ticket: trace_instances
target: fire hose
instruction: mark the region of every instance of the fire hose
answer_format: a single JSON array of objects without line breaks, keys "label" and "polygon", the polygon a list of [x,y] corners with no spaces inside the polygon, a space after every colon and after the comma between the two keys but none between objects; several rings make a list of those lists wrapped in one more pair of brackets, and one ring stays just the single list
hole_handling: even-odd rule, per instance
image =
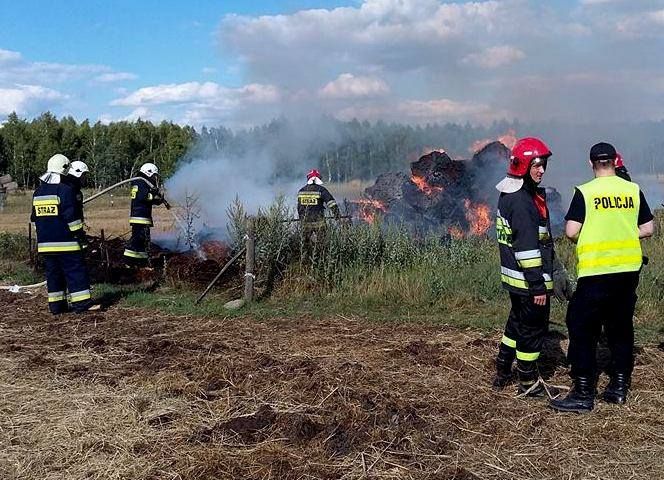
[{"label": "fire hose", "polygon": [[[87,203],[103,195],[120,186],[135,180],[140,180],[146,183],[150,188],[154,189],[155,185],[143,177],[133,177],[128,179],[120,181],[109,187],[83,200],[83,204]],[[6,290],[15,293],[19,293],[22,289],[26,290],[38,288],[42,287],[46,285],[46,281],[41,282],[29,285],[0,285],[0,290]],[[185,228],[180,218],[171,209],[171,205],[163,198],[164,205],[174,218],[176,222],[183,229]]]}]

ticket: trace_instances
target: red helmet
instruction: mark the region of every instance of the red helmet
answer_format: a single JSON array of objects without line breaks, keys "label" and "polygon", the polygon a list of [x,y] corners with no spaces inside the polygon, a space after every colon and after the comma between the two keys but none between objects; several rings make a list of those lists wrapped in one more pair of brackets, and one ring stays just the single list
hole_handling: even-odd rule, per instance
[{"label": "red helmet", "polygon": [[625,166],[623,160],[623,159],[620,153],[616,152],[615,165],[616,168],[620,168]]},{"label": "red helmet", "polygon": [[537,138],[531,137],[526,137],[517,141],[513,148],[507,174],[517,177],[523,177],[528,171],[533,160],[537,158],[547,158],[552,155],[548,147],[544,142]]},{"label": "red helmet", "polygon": [[307,180],[309,180],[314,177],[321,178],[321,176],[320,172],[316,169],[312,169],[307,175]]}]

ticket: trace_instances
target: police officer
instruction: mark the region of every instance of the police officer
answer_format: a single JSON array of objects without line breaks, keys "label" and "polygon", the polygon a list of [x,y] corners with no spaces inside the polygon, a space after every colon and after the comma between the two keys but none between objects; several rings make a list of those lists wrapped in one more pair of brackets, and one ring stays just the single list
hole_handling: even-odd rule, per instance
[{"label": "police officer", "polygon": [[654,231],[653,215],[638,185],[617,176],[615,170],[617,154],[614,147],[607,143],[598,143],[590,149],[590,161],[595,179],[576,188],[566,219],[566,235],[576,244],[578,279],[577,289],[570,303],[566,318],[570,341],[568,352],[573,387],[566,398],[551,401],[551,407],[560,411],[587,412],[593,410],[597,376],[596,349],[603,325],[611,355],[610,381],[602,396],[606,402],[620,404],[626,403],[633,365],[634,334],[633,316],[637,298],[636,292],[642,261],[641,238],[650,237]]},{"label": "police officer", "polygon": [[131,196],[130,218],[129,222],[132,230],[131,237],[124,251],[124,256],[126,264],[142,266],[147,264],[149,259],[148,249],[150,244],[150,229],[153,225],[152,212],[153,205],[158,205],[165,202],[158,189],[158,167],[152,163],[145,163],[140,167],[138,176],[147,180],[152,186],[151,188],[145,181],[138,179],[131,182],[130,196]]},{"label": "police officer", "polygon": [[[494,389],[502,389],[512,381],[512,363],[517,359],[518,393],[530,396],[541,396],[546,392],[539,379],[537,363],[548,328],[550,309],[550,297],[554,290],[554,249],[545,189],[540,186],[551,152],[545,143],[537,138],[529,137],[518,140],[513,148],[506,178],[495,187],[501,192],[499,198],[496,225],[501,264],[501,276],[503,287],[509,292],[511,308],[496,360],[496,376],[493,382]],[[563,270],[557,277],[561,283],[559,294],[564,297],[568,289],[567,276],[562,265],[558,264],[558,270]]]},{"label": "police officer", "polygon": [[83,312],[91,308],[91,297],[88,273],[84,262],[81,245],[84,241],[83,217],[78,210],[74,190],[63,180],[70,166],[69,160],[63,154],[56,154],[48,160],[47,171],[40,179],[40,183],[33,196],[31,220],[35,223],[39,253],[42,257],[46,273],[49,309],[54,314],[66,313],[70,308],[75,312]]},{"label": "police officer", "polygon": [[324,213],[326,208],[330,210],[336,219],[340,219],[340,210],[334,198],[331,194],[323,185],[319,170],[313,169],[307,175],[307,184],[298,191],[298,198],[297,209],[304,237],[307,243],[317,241],[316,236],[322,232],[326,226]]}]

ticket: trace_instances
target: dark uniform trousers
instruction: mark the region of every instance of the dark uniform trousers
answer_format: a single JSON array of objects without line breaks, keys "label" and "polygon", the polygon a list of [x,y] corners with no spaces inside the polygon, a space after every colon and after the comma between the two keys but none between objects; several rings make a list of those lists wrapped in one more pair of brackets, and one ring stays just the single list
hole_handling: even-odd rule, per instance
[{"label": "dark uniform trousers", "polygon": [[[516,355],[521,362],[534,362],[539,356],[548,328],[550,312],[550,300],[543,306],[536,305],[533,300],[533,296],[516,294],[510,292],[511,308],[505,329],[505,337],[500,347],[512,358]],[[513,344],[508,346],[506,342]]]},{"label": "dark uniform trousers", "polygon": [[76,312],[86,311],[91,306],[89,278],[82,251],[42,255],[45,269],[48,294],[49,298],[49,309],[51,313],[56,314],[68,312],[68,299],[72,310]]},{"label": "dark uniform trousers", "polygon": [[[150,225],[133,224],[131,225],[132,233],[125,252],[125,260],[129,263],[137,265],[144,265],[148,263],[149,257],[148,250],[150,243]],[[130,254],[127,253],[129,250]]]},{"label": "dark uniform trousers", "polygon": [[579,279],[576,291],[569,305],[566,321],[569,332],[570,344],[568,350],[568,360],[571,365],[571,377],[595,377],[597,373],[596,351],[602,328],[604,328],[611,356],[611,373],[623,373],[630,375],[633,369],[634,339],[633,316],[637,299],[636,291],[639,281],[639,272],[620,273],[583,277]]}]

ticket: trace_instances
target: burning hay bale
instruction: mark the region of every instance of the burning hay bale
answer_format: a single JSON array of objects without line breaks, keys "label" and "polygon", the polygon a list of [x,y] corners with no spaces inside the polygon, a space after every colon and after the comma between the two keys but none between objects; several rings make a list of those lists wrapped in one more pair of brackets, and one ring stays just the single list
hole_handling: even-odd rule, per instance
[{"label": "burning hay bale", "polygon": [[488,186],[498,181],[509,156],[509,150],[497,141],[486,146],[470,160],[453,160],[443,151],[432,151],[411,164],[411,176],[404,173],[387,173],[379,176],[375,184],[365,189],[365,198],[352,202],[357,216],[371,223],[379,215],[388,223],[398,223],[407,225],[416,232],[425,232],[440,228],[454,236],[485,235],[492,225],[491,204],[495,201],[492,187],[489,191]]},{"label": "burning hay bale", "polygon": [[[410,176],[402,172],[391,172],[380,175],[374,184],[366,189],[364,198],[350,202],[353,216],[369,223],[380,217],[384,223],[406,225],[413,233],[425,233],[431,231],[442,231],[453,237],[480,236],[488,234],[493,225],[493,211],[497,196],[494,186],[503,176],[511,151],[500,142],[492,142],[484,146],[469,160],[454,160],[442,150],[435,150],[424,155],[410,165]],[[560,196],[556,190],[548,187],[550,198],[549,204],[555,218],[561,217]]]}]

